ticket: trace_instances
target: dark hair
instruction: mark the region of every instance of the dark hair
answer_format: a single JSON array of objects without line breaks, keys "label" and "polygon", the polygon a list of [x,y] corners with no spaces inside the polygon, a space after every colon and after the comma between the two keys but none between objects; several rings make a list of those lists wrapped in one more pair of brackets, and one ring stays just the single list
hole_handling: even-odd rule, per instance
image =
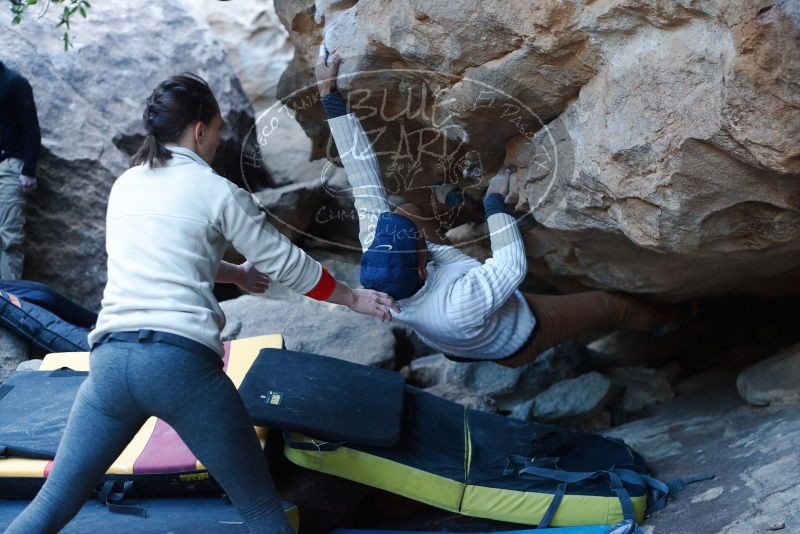
[{"label": "dark hair", "polygon": [[142,146],[132,159],[134,164],[148,163],[152,168],[162,166],[172,156],[163,144],[176,142],[182,135],[188,125],[198,120],[208,124],[219,111],[219,106],[211,89],[201,77],[191,73],[185,73],[167,78],[157,86],[149,97],[142,117],[147,134]]}]

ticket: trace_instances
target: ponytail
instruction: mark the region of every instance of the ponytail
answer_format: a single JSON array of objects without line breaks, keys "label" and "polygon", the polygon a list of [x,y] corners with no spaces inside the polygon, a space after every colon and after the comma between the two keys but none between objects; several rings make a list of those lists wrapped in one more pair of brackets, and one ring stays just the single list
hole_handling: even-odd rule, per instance
[{"label": "ponytail", "polygon": [[157,140],[153,134],[148,133],[142,145],[132,158],[132,161],[134,165],[146,164],[153,168],[163,166],[171,156],[170,152]]},{"label": "ponytail", "polygon": [[147,135],[140,149],[131,159],[134,164],[146,164],[153,168],[162,166],[171,158],[171,154],[164,144],[175,143],[183,134],[187,126],[197,121],[209,124],[219,112],[219,106],[208,84],[200,77],[191,73],[184,73],[167,79],[157,86],[149,97],[143,115],[143,121]]}]

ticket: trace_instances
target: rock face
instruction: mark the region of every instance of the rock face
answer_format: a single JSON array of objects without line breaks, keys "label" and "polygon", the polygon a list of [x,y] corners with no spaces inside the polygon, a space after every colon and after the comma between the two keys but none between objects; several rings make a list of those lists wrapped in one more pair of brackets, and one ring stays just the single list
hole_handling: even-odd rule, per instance
[{"label": "rock face", "polygon": [[670,499],[672,503],[643,522],[644,531],[660,534],[682,534],[686,532],[700,532],[730,534],[748,534],[771,531],[782,522],[786,527],[776,532],[794,532],[800,530],[800,479],[793,465],[799,460],[796,444],[800,436],[800,415],[795,405],[776,405],[756,410],[743,404],[736,393],[735,370],[725,369],[696,376],[677,387],[675,399],[656,408],[651,416],[613,429],[609,434],[622,439],[643,455],[659,479],[668,481],[692,475],[715,475],[715,479],[690,485]]},{"label": "rock face", "polygon": [[36,358],[38,359],[32,359],[23,361],[18,364],[16,371],[38,371],[42,364],[44,360]]},{"label": "rock face", "polygon": [[314,219],[314,210],[301,209],[310,205],[319,205],[322,197],[322,189],[318,181],[312,181],[291,184],[276,188],[268,188],[256,193],[256,197],[271,215],[271,219],[280,232],[293,240],[300,238]]},{"label": "rock face", "polygon": [[588,419],[602,411],[612,396],[613,388],[610,380],[598,372],[591,372],[572,379],[559,382],[536,397],[532,406],[532,418],[545,422],[570,423],[580,422]]},{"label": "rock face", "polygon": [[167,76],[185,71],[193,71],[207,79],[219,100],[226,126],[215,168],[235,180],[244,173],[255,186],[268,182],[266,172],[247,163],[254,158],[246,157],[240,171],[240,154],[258,153],[254,140],[242,145],[253,124],[253,111],[221,47],[215,42],[207,28],[199,25],[179,0],[154,3],[138,0],[103,2],[92,6],[87,24],[77,23],[71,31],[75,47],[65,54],[59,31],[53,29],[55,10],[39,21],[34,15],[12,28],[6,11],[0,18],[0,58],[26,76],[33,86],[43,137],[43,148],[39,166],[40,187],[29,203],[25,277],[46,282],[86,305],[97,306],[105,283],[104,219],[108,193],[116,177],[129,167],[129,156],[137,150],[145,133],[141,121],[144,103],[151,90]]},{"label": "rock face", "polygon": [[0,327],[0,382],[4,381],[10,374],[17,370],[19,366],[25,367],[23,364],[28,360],[31,350],[28,343],[14,334]]},{"label": "rock face", "polygon": [[441,354],[435,354],[412,360],[406,369],[407,379],[410,384],[427,389],[433,393],[469,406],[490,411],[500,411],[522,419],[530,419],[533,399],[538,395],[560,381],[569,379],[584,371],[588,357],[586,349],[576,342],[569,342],[550,349],[541,354],[534,362],[512,369],[490,362],[478,362],[472,363],[451,361]]},{"label": "rock face", "polygon": [[408,381],[418,387],[427,388],[431,387],[443,382],[446,367],[450,363],[443,354],[434,354],[413,360],[408,366],[406,376]]},{"label": "rock face", "polygon": [[[216,0],[197,0],[188,3],[201,24],[209,26],[212,33],[225,49],[248,97],[253,103],[256,115],[256,122],[253,137],[259,145],[261,156],[260,163],[268,173],[276,188],[263,190],[260,195],[277,228],[293,240],[339,233],[331,218],[352,208],[352,199],[349,194],[344,171],[324,160],[312,159],[312,143],[295,118],[293,111],[275,98],[280,77],[292,58],[294,51],[287,32],[278,19],[272,3],[259,0],[241,0],[235,7]],[[328,232],[306,231],[314,223],[326,225]],[[353,235],[357,234],[350,228],[346,233]]]},{"label": "rock face", "polygon": [[764,406],[774,403],[800,401],[800,345],[795,345],[782,350],[777,354],[745,370],[738,376],[736,384],[741,397],[750,405],[759,406]]},{"label": "rock face", "polygon": [[234,8],[216,0],[193,0],[185,4],[202,24],[208,26],[213,36],[224,48],[245,92],[251,100],[256,109],[261,109],[274,103],[277,82],[294,54],[294,50],[288,39],[288,34],[278,19],[272,3],[255,0],[238,0]]},{"label": "rock face", "polygon": [[553,281],[657,295],[666,299],[740,291],[768,292],[800,267],[800,90],[800,4],[793,0],[744,2],[623,0],[569,2],[547,1],[426,2],[419,0],[384,1],[276,0],[276,9],[298,50],[279,87],[280,96],[289,97],[319,156],[326,154],[327,133],[318,105],[308,105],[313,64],[321,38],[344,57],[339,86],[350,94],[351,107],[365,118],[382,156],[385,182],[414,200],[425,201],[423,188],[438,179],[458,179],[467,187],[482,188],[480,183],[459,178],[466,150],[479,149],[483,169],[492,170],[503,162],[518,165],[512,198],[529,223],[525,228],[531,270]]},{"label": "rock face", "polygon": [[639,412],[652,405],[663,402],[671,398],[673,394],[668,375],[665,371],[642,367],[623,367],[609,370],[609,374],[613,384],[624,388],[622,407],[624,413],[630,414]]},{"label": "rock face", "polygon": [[311,142],[297,122],[276,100],[276,88],[281,75],[295,53],[286,31],[278,19],[272,3],[256,0],[245,0],[238,2],[235,7],[216,0],[193,0],[187,4],[200,22],[208,25],[213,35],[225,49],[248,97],[252,102],[257,116],[257,132],[263,134],[259,139],[263,162],[275,184],[281,186],[300,181],[319,181],[323,162],[310,162]]},{"label": "rock face", "polygon": [[486,395],[482,395],[473,391],[454,384],[442,383],[427,389],[428,392],[459,404],[467,408],[480,411],[493,412],[497,412],[497,403],[493,398]]},{"label": "rock face", "polygon": [[362,364],[390,368],[394,364],[395,350],[395,339],[391,326],[376,319],[355,313],[342,307],[305,298],[301,301],[287,301],[248,295],[223,302],[221,306],[227,317],[227,324],[222,334],[224,340],[279,333],[283,335],[287,349],[335,357]]}]

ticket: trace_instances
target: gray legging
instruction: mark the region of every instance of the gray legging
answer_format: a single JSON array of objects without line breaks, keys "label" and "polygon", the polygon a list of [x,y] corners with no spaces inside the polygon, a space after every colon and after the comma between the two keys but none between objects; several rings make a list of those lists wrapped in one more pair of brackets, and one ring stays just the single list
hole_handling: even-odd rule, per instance
[{"label": "gray legging", "polygon": [[91,372],[79,390],[49,476],[37,496],[7,529],[6,533],[39,534],[57,532],[77,513],[110,464],[115,460],[150,415],[156,416],[170,424],[223,488],[253,533],[288,534],[292,532],[284,514],[254,429],[236,389],[218,362],[205,354],[161,342],[138,343],[112,340],[95,347],[90,356]]}]

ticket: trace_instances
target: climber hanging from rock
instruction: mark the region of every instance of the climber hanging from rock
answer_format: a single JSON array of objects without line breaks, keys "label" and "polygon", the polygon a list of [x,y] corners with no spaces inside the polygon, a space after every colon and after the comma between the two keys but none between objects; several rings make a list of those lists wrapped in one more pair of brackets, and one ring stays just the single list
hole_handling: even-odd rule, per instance
[{"label": "climber hanging from rock", "polygon": [[[546,349],[594,329],[615,328],[638,331],[672,328],[684,318],[676,307],[649,303],[629,295],[595,291],[564,295],[544,295],[521,292],[518,288],[527,273],[525,248],[518,228],[505,203],[514,169],[503,169],[491,179],[483,201],[485,218],[489,228],[492,256],[482,263],[453,246],[431,240],[438,232],[436,221],[424,216],[419,206],[407,203],[390,206],[375,153],[356,115],[348,112],[345,102],[335,88],[341,57],[328,51],[323,43],[316,69],[317,85],[335,143],[348,176],[359,218],[359,239],[362,245],[361,282],[365,287],[385,292],[397,300],[402,311],[392,311],[393,317],[411,327],[425,343],[456,360],[491,360],[506,366],[515,367],[532,361]],[[459,198],[458,191],[451,188],[440,200]],[[461,194],[461,202],[470,200]]]}]

